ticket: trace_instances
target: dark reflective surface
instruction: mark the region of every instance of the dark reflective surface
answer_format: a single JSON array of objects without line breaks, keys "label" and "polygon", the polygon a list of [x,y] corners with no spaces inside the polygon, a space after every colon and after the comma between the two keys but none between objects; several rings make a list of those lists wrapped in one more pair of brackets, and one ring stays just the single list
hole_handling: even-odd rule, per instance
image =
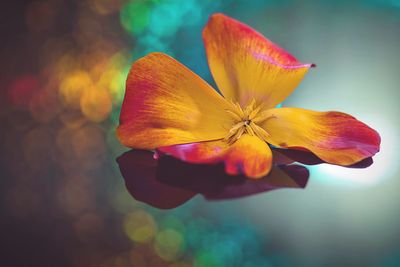
[{"label": "dark reflective surface", "polygon": [[129,192],[136,199],[158,208],[167,209],[176,207],[184,203],[197,194],[202,194],[206,199],[215,200],[231,199],[248,196],[281,188],[304,188],[308,182],[309,172],[305,167],[298,165],[283,165],[278,167],[274,167],[270,174],[262,179],[254,180],[249,179],[243,176],[230,176],[225,173],[223,164],[211,165],[199,165],[186,163],[172,157],[164,156],[157,160],[153,159],[153,153],[149,151],[137,150],[132,150],[125,153],[117,159],[122,174]]},{"label": "dark reflective surface", "polygon": [[[286,149],[282,149],[274,148],[274,150],[282,155],[287,158],[286,162],[298,162],[307,165],[315,165],[325,163],[324,161],[319,158],[314,154],[311,152],[303,150]],[[357,163],[348,166],[344,166],[342,167],[353,168],[366,168],[372,165],[373,161],[372,157],[369,157]],[[286,161],[284,159],[283,162],[285,162]]]}]

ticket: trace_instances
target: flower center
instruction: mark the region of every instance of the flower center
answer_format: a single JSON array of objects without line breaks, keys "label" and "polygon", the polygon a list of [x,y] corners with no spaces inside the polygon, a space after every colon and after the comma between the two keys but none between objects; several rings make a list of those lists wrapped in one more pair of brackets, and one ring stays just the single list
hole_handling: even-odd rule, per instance
[{"label": "flower center", "polygon": [[244,134],[254,135],[258,137],[262,140],[266,142],[269,136],[268,132],[258,125],[266,120],[274,117],[274,115],[268,114],[264,111],[263,104],[257,105],[254,99],[244,109],[237,103],[231,102],[231,107],[225,110],[233,117],[235,124],[231,128],[226,136],[224,140],[230,144],[232,144],[240,138]]}]

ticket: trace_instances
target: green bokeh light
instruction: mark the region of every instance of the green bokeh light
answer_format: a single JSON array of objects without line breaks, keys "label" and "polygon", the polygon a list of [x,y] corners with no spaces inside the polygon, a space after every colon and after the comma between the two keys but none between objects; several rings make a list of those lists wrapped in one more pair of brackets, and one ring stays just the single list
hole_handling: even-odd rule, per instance
[{"label": "green bokeh light", "polygon": [[122,7],[120,14],[120,22],[124,29],[128,32],[132,34],[137,35],[143,32],[148,24],[149,20],[150,9],[149,5],[149,1],[136,1],[134,2],[129,2]]}]

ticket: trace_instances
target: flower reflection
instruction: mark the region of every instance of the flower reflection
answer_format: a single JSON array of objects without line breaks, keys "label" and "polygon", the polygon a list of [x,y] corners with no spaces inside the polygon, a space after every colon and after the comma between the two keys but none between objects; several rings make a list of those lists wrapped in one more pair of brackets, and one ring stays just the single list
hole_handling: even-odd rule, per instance
[{"label": "flower reflection", "polygon": [[[309,176],[309,172],[306,167],[296,164],[315,165],[325,163],[311,152],[274,148],[273,152],[275,160],[275,165],[269,175],[257,180],[248,180],[244,175],[232,176],[225,173],[223,164],[205,165],[187,163],[173,157],[165,155],[155,158],[152,152],[145,150],[131,150],[120,156],[117,160],[121,173],[125,180],[126,186],[130,194],[137,200],[161,209],[171,209],[180,206],[199,193],[209,200],[223,200],[243,197],[282,188],[306,188]],[[355,164],[345,168],[366,168],[374,162],[371,157]]]},{"label": "flower reflection", "polygon": [[222,164],[210,165],[205,165],[189,164],[169,156],[162,156],[158,160],[154,159],[152,152],[141,150],[130,150],[117,159],[121,172],[125,180],[127,188],[131,195],[136,199],[158,208],[167,209],[178,207],[189,200],[197,194],[203,195],[206,199],[215,200],[231,199],[248,196],[281,188],[305,188],[308,180],[309,174],[308,170],[304,167],[296,164],[288,165],[282,165],[274,167],[270,174],[258,180],[248,180],[244,175],[235,176],[231,176],[226,173]]},{"label": "flower reflection", "polygon": [[[275,161],[279,164],[290,164],[294,162],[298,162],[307,165],[316,165],[326,163],[314,154],[310,152],[306,151],[289,149],[284,149],[274,148],[273,151],[274,157],[276,157]],[[347,166],[340,166],[346,168],[366,168],[372,165],[373,161],[372,157],[368,157],[354,164]]]}]

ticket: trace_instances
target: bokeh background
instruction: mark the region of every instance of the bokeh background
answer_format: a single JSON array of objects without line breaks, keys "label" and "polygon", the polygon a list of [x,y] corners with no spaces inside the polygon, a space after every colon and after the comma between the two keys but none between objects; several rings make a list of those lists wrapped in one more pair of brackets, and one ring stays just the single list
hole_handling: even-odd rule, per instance
[{"label": "bokeh background", "polygon": [[[400,0],[325,1],[259,0],[41,0],[31,1],[21,0],[1,3],[0,98],[0,142],[1,146],[0,215],[1,266],[35,266],[114,267],[137,266],[199,267],[222,266],[334,267],[343,266],[387,267],[400,266],[399,124],[400,106]],[[298,89],[284,104],[318,110],[337,110],[350,113],[379,131],[382,137],[382,150],[375,158],[375,164],[366,169],[348,169],[323,165],[310,167],[311,176],[306,189],[284,189],[236,200],[211,202],[200,196],[173,210],[160,210],[135,200],[128,194],[115,159],[127,149],[120,146],[115,135],[127,71],[134,60],[152,51],[161,51],[172,55],[212,84],[201,37],[201,31],[211,13],[222,12],[251,25],[303,61],[317,64]]]}]

